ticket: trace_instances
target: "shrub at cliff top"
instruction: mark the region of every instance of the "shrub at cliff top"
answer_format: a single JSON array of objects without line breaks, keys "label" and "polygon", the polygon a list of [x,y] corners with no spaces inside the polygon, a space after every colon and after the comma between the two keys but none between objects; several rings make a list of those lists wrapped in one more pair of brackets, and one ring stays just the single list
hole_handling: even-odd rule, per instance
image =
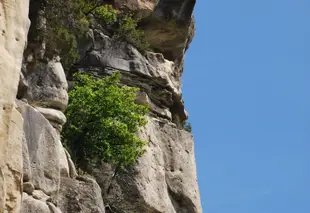
[{"label": "shrub at cliff top", "polygon": [[106,1],[98,0],[47,0],[46,9],[47,26],[45,36],[47,43],[47,56],[51,58],[54,55],[60,55],[63,64],[65,68],[68,68],[79,59],[77,44],[79,39],[83,38],[88,30],[91,22],[88,19],[88,15],[92,14],[95,19],[105,28],[111,31],[114,37],[124,41],[126,41],[137,47],[141,52],[148,50],[149,46],[144,35],[143,31],[138,29],[138,20],[134,18],[133,14],[124,13],[116,10],[110,5],[104,4]]},{"label": "shrub at cliff top", "polygon": [[133,164],[144,152],[143,147],[146,143],[135,135],[139,127],[144,126],[146,123],[144,116],[148,111],[146,107],[141,105],[135,104],[136,93],[139,89],[126,86],[118,86],[120,75],[116,74],[100,79],[83,74],[79,74],[75,76],[77,80],[73,90],[69,92],[69,104],[66,113],[67,121],[62,132],[63,140],[69,149],[75,162],[82,168],[86,168],[88,163],[95,163],[99,161],[116,164],[122,167]]}]

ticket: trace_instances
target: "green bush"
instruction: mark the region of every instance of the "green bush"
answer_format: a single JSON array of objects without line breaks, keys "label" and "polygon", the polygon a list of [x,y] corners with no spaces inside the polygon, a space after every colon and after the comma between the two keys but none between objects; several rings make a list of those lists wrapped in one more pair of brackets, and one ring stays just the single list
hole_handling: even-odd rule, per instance
[{"label": "green bush", "polygon": [[144,126],[146,123],[144,116],[148,111],[147,107],[140,105],[134,103],[137,90],[139,89],[125,86],[118,86],[120,75],[114,74],[103,79],[99,79],[83,74],[74,75],[77,80],[73,90],[69,92],[69,103],[66,112],[67,122],[64,126],[62,133],[63,141],[69,149],[75,162],[82,168],[86,168],[87,164],[95,163],[99,160],[121,166],[125,166],[133,164],[144,152],[143,146],[147,143],[139,138],[134,134],[138,131],[139,127]]},{"label": "green bush", "polygon": [[64,69],[68,68],[75,62],[79,59],[79,56],[77,46],[77,41],[81,36],[85,35],[88,30],[89,24],[83,12],[83,4],[81,4],[81,0],[47,0],[45,12],[47,21],[45,35],[44,35],[46,42],[46,55],[49,59],[56,55],[60,55]]},{"label": "green bush", "polygon": [[192,131],[192,126],[190,122],[185,122],[184,126],[184,130],[185,130],[191,133]]},{"label": "green bush", "polygon": [[118,25],[119,23],[118,29],[116,35],[116,37],[133,45],[140,51],[143,53],[144,52],[148,50],[149,50],[150,46],[146,39],[144,31],[138,29],[138,23],[139,19],[138,18],[134,18],[134,14],[120,14],[118,18]]},{"label": "green bush", "polygon": [[67,68],[68,67],[78,60],[79,58],[77,47],[77,40],[75,35],[68,30],[64,28],[52,28],[54,29],[49,29],[48,33],[45,38],[48,42],[47,44],[48,48],[46,54],[47,58],[53,58],[54,55],[58,55],[61,57],[62,61],[62,65]]}]

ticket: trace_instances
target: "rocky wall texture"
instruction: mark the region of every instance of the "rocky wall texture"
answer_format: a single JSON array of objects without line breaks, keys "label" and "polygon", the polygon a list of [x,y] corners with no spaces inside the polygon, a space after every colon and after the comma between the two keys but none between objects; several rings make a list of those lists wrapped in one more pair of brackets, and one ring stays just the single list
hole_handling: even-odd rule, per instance
[{"label": "rocky wall texture", "polygon": [[28,14],[29,0],[18,0],[14,1],[8,0],[1,0],[0,3],[0,64],[0,115],[0,213],[13,212],[19,212],[20,208],[21,197],[22,161],[22,132],[23,120],[16,106],[15,101],[23,53],[26,42],[29,25]]},{"label": "rocky wall texture", "polygon": [[116,170],[108,165],[104,164],[94,170],[93,174],[102,189],[103,195],[105,202],[109,207],[111,213],[116,212],[159,213],[202,213],[197,182],[193,143],[192,135],[185,131],[177,129],[173,124],[162,119],[149,118],[147,126],[139,132],[139,137],[149,142],[145,154],[134,167],[124,170]]},{"label": "rocky wall texture", "polygon": [[123,42],[113,40],[99,30],[95,29],[90,31],[90,44],[86,45],[90,48],[83,51],[85,51],[82,58],[76,66],[76,71],[97,73],[103,75],[107,74],[110,71],[116,70],[122,72],[122,82],[125,84],[141,88],[142,93],[140,100],[145,99],[151,107],[152,112],[158,116],[163,117],[169,120],[173,120],[178,126],[182,126],[187,117],[182,98],[180,76],[174,62],[165,59],[161,53],[148,52],[143,55],[135,48],[131,45]]},{"label": "rocky wall texture", "polygon": [[[150,112],[147,126],[139,131],[139,136],[148,142],[147,151],[135,166],[122,170],[112,165],[102,164],[93,170],[92,174],[96,179],[102,190],[102,194],[106,207],[106,212],[113,213],[133,212],[138,213],[202,213],[197,181],[193,137],[189,132],[182,130],[187,117],[182,97],[181,86],[182,62],[184,53],[193,35],[194,28],[192,17],[192,8],[187,16],[184,8],[172,4],[164,10],[164,5],[168,6],[168,1],[162,1],[152,6],[152,0],[144,7],[142,2],[127,1],[120,4],[121,1],[116,1],[116,7],[122,5],[127,9],[138,11],[142,8],[144,15],[148,12],[150,17],[145,19],[144,28],[157,36],[156,41],[167,38],[167,43],[172,43],[171,50],[175,52],[175,56],[171,57],[162,48],[170,48],[164,43],[151,43],[159,53],[147,52],[143,54],[131,45],[111,38],[99,29],[90,29],[89,34],[89,40],[81,49],[81,59],[71,71],[76,72],[84,72],[103,77],[117,71],[122,74],[121,80],[123,84],[140,88],[140,92],[137,96],[136,103],[149,106]],[[180,32],[172,28],[170,33],[164,30],[159,34],[155,34],[164,28],[158,23],[174,20],[177,16],[180,21],[172,23],[172,27],[183,28],[182,39],[172,36]],[[185,1],[180,5],[187,5],[194,2]],[[180,42],[184,46],[179,46],[174,42]],[[172,12],[173,17],[164,15]],[[169,8],[174,11],[168,12]]]},{"label": "rocky wall texture", "polygon": [[[29,0],[0,0],[0,80],[0,213],[173,213],[202,213],[197,182],[193,139],[190,133],[182,129],[187,117],[181,91],[181,80],[184,54],[194,34],[195,28],[192,14],[195,0],[152,0],[148,1],[128,0],[118,0],[108,1],[117,9],[138,12],[143,18],[138,27],[144,30],[154,52],[141,53],[132,45],[110,38],[102,29],[92,28],[88,34],[88,40],[79,45],[81,57],[66,76],[61,63],[61,58],[57,56],[49,60],[45,56],[46,45],[42,33],[46,27],[44,0],[31,0],[29,16],[31,23],[26,51],[24,51],[29,26],[28,13]],[[64,113],[68,103],[68,86],[67,79],[71,80],[71,74],[78,71],[90,73],[103,77],[117,71],[121,73],[121,83],[141,89],[136,99],[137,103],[149,106],[151,111],[148,117],[148,124],[136,134],[148,143],[145,153],[134,166],[123,170],[113,165],[102,163],[90,171],[91,175],[83,176],[78,175],[73,161],[61,142],[60,132],[66,120]]]}]

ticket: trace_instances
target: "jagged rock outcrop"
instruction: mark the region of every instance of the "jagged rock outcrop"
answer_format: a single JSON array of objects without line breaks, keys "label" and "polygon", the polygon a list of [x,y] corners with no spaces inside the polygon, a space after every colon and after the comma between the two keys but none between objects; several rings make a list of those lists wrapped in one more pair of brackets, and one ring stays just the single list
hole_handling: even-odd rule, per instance
[{"label": "jagged rock outcrop", "polygon": [[31,106],[20,101],[19,104],[24,121],[24,131],[26,144],[24,147],[24,170],[23,181],[32,183],[36,189],[41,189],[46,195],[53,195],[58,193],[60,180],[60,175],[68,177],[69,175],[69,171],[67,159],[64,149],[60,141],[58,134],[45,117],[37,110]]},{"label": "jagged rock outcrop", "polygon": [[150,118],[146,127],[139,132],[139,137],[149,142],[148,144],[145,155],[139,159],[137,165],[127,170],[116,170],[106,165],[95,169],[93,174],[102,188],[106,203],[116,212],[171,213],[201,213],[200,198],[197,183],[193,143],[193,138],[188,132],[178,129],[171,123],[161,119]]},{"label": "jagged rock outcrop", "polygon": [[[182,98],[180,77],[182,73],[177,60],[170,61],[165,58],[166,54],[149,52],[142,54],[136,48],[129,44],[112,39],[96,28],[89,32],[90,42],[81,49],[82,58],[72,71],[91,73],[102,77],[116,71],[122,73],[121,83],[140,88],[140,92],[135,102],[149,106],[151,110],[147,126],[140,131],[139,136],[148,142],[146,154],[140,159],[137,165],[126,170],[121,170],[113,165],[103,164],[92,170],[94,176],[101,187],[107,212],[164,213],[202,213],[197,180],[192,135],[182,129],[187,116]],[[183,39],[183,47],[178,57],[182,57],[188,43]],[[191,13],[188,17],[189,24],[186,29],[191,31],[192,18]],[[139,5],[129,5],[138,11]]]},{"label": "jagged rock outcrop", "polygon": [[114,0],[114,5],[118,8],[137,12],[144,17],[141,26],[145,32],[148,41],[154,50],[161,53],[169,60],[176,62],[178,67],[182,68],[183,64],[182,63],[184,54],[193,38],[195,31],[195,26],[192,14],[196,0],[151,0],[147,1],[131,0]]},{"label": "jagged rock outcrop", "polygon": [[64,71],[60,62],[60,58],[56,56],[52,59],[45,58],[45,43],[42,37],[42,29],[44,29],[46,23],[42,1],[31,1],[30,19],[33,21],[29,36],[29,43],[27,48],[24,53],[23,65],[20,74],[20,78],[17,97],[23,101],[18,101],[19,109],[23,117],[24,121],[22,130],[23,134],[22,146],[23,176],[23,194],[21,206],[21,213],[70,213],[75,212],[88,213],[105,213],[101,195],[101,191],[98,185],[90,178],[86,178],[78,177],[74,164],[71,159],[69,154],[64,148],[61,142],[60,133],[62,126],[67,120],[63,112],[67,106],[68,100],[68,95],[67,93],[68,85]]},{"label": "jagged rock outcrop", "polygon": [[166,60],[162,54],[149,52],[143,55],[135,48],[129,44],[111,39],[98,30],[94,30],[89,33],[91,36],[91,45],[87,44],[89,49],[84,49],[83,58],[78,62],[77,67],[78,71],[92,72],[104,75],[110,71],[108,70],[119,70],[122,74],[122,82],[128,85],[141,88],[141,89],[149,98],[149,104],[151,107],[152,112],[159,116],[172,120],[180,127],[187,118],[187,114],[184,108],[181,92],[180,74],[174,62]]},{"label": "jagged rock outcrop", "polygon": [[[138,27],[144,30],[154,52],[141,53],[133,46],[124,42],[115,40],[104,34],[102,29],[90,29],[89,34],[89,41],[79,45],[82,58],[71,70],[72,72],[81,71],[103,76],[119,71],[122,75],[121,83],[142,89],[135,99],[137,103],[149,106],[151,112],[148,116],[148,123],[137,135],[148,142],[145,153],[134,166],[123,170],[113,165],[103,163],[94,168],[90,176],[84,177],[79,176],[67,150],[62,145],[60,135],[62,126],[66,121],[64,111],[68,103],[68,83],[59,57],[49,58],[45,57],[46,45],[43,34],[46,24],[44,1],[31,0],[30,12],[29,16],[32,22],[28,36],[29,43],[23,55],[29,26],[28,13],[29,0],[0,0],[0,51],[2,55],[0,61],[0,213],[163,213],[202,213],[198,189],[192,135],[182,129],[187,116],[182,98],[180,78],[182,74],[183,56],[194,34],[194,23],[192,15],[195,0],[152,0],[148,1],[124,0],[107,1],[119,9],[134,11],[144,16]],[[16,95],[19,100],[15,102]]]},{"label": "jagged rock outcrop", "polygon": [[[50,66],[54,67],[54,61],[49,61],[46,66],[43,66],[38,69],[25,72],[25,77],[23,80],[27,86],[23,97],[23,101],[18,101],[19,108],[24,120],[23,130],[24,134],[23,147],[23,192],[24,190],[21,213],[39,212],[48,213],[69,213],[73,212],[90,213],[104,213],[104,209],[101,194],[101,190],[94,180],[80,177],[75,179],[77,175],[75,167],[68,153],[64,148],[60,140],[59,130],[66,119],[61,110],[66,108],[67,102],[67,81],[64,77],[64,72],[59,61],[58,69],[49,69]],[[30,73],[31,78],[27,74]]]},{"label": "jagged rock outcrop", "polygon": [[74,180],[70,178],[62,178],[61,183],[58,200],[58,205],[62,212],[73,213],[105,213],[104,206],[101,195],[101,190],[99,186],[95,180],[91,178],[85,177],[80,177]]},{"label": "jagged rock outcrop", "polygon": [[0,2],[0,51],[1,55],[0,60],[0,142],[0,213],[9,212],[18,212],[20,209],[21,196],[22,160],[22,130],[23,120],[16,108],[15,100],[19,78],[19,74],[21,67],[21,62],[24,49],[26,42],[29,25],[28,14],[29,0],[18,0],[14,1],[2,0]]}]

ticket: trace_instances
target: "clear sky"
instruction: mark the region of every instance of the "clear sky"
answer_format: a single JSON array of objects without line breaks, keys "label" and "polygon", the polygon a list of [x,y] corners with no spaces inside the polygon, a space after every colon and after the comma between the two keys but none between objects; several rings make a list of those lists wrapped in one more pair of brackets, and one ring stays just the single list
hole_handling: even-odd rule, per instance
[{"label": "clear sky", "polygon": [[310,213],[310,0],[197,0],[195,12],[197,28],[196,36],[186,56],[183,84],[183,95],[193,128],[199,183],[204,213]]}]

